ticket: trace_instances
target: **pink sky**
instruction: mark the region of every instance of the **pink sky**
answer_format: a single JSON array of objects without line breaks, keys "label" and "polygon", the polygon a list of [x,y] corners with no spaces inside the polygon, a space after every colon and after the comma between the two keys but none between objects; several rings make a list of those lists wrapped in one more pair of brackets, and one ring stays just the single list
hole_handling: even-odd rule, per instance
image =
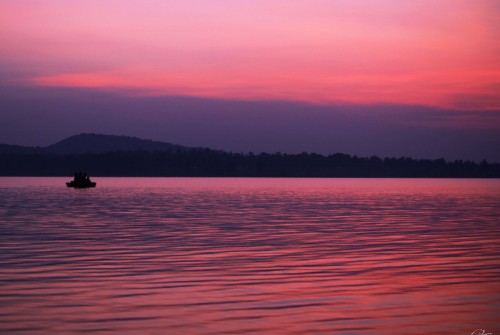
[{"label": "pink sky", "polygon": [[116,0],[0,0],[0,68],[8,69],[11,84],[30,84],[46,86],[93,87],[145,94],[173,94],[225,98],[301,100],[316,103],[391,103],[416,104],[461,109],[500,110],[500,2],[493,0],[424,0],[412,1],[390,0],[251,0],[185,0],[181,1],[137,0],[132,1]]}]

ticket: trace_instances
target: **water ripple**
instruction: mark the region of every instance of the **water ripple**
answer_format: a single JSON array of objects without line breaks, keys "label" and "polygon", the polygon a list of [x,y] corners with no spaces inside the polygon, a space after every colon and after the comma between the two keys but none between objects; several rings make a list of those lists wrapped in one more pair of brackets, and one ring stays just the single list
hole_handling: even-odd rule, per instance
[{"label": "water ripple", "polygon": [[499,334],[500,282],[500,180],[259,179],[176,178],[101,178],[95,190],[66,190],[62,178],[0,178],[0,333],[13,334],[332,334],[469,334],[478,327]]}]

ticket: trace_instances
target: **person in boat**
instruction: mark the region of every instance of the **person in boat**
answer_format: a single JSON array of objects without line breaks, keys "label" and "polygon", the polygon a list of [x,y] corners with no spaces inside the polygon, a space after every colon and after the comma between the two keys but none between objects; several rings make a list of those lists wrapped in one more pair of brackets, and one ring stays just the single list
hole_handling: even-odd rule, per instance
[{"label": "person in boat", "polygon": [[95,187],[96,183],[91,181],[89,176],[87,176],[87,174],[80,171],[81,172],[75,172],[73,181],[65,184],[69,187],[81,188],[94,187]]},{"label": "person in boat", "polygon": [[75,172],[74,181],[75,183],[79,183],[82,182],[83,178],[82,177],[82,172]]},{"label": "person in boat", "polygon": [[79,172],[75,172],[74,175],[74,183],[80,184],[83,183],[91,183],[90,177],[85,174],[87,173]]}]

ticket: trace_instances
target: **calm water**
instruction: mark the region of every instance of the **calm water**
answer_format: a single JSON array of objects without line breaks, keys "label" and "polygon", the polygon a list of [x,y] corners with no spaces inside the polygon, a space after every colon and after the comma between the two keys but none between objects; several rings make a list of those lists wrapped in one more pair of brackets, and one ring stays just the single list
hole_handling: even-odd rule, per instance
[{"label": "calm water", "polygon": [[105,178],[95,178],[97,189],[81,190],[67,189],[63,183],[71,178],[0,178],[0,334],[297,334],[470,334],[477,328],[500,335],[500,180],[326,179]]}]

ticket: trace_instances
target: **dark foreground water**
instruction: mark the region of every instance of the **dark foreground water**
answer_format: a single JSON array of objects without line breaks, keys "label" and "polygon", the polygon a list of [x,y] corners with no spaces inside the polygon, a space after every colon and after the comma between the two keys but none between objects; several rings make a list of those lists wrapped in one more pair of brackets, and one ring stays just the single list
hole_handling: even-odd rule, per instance
[{"label": "dark foreground water", "polygon": [[95,178],[97,189],[82,190],[66,189],[63,178],[0,178],[0,334],[405,334],[470,334],[477,329],[500,335],[500,180],[325,179]]}]

